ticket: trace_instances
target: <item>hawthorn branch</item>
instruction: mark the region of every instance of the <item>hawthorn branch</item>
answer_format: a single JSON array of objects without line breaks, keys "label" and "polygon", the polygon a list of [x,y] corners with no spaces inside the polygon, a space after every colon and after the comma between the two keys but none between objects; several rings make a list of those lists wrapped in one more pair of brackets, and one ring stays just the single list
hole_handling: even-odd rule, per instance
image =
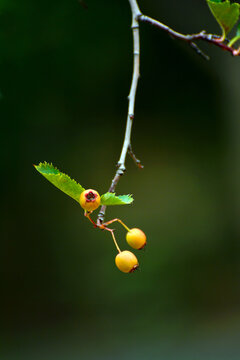
[{"label": "hawthorn branch", "polygon": [[[130,5],[132,14],[132,23],[131,25],[133,37],[133,72],[132,79],[129,96],[128,97],[128,111],[126,127],[123,145],[119,160],[117,166],[117,170],[113,179],[110,187],[108,191],[110,192],[114,192],[119,180],[124,173],[126,169],[125,164],[126,156],[130,148],[131,152],[131,135],[132,125],[134,117],[135,101],[138,82],[140,75],[140,44],[139,27],[139,23],[138,19],[142,14],[139,8],[138,4],[136,0],[129,0]],[[104,222],[104,218],[106,209],[106,206],[102,206],[98,215],[97,224],[100,225]]]},{"label": "hawthorn branch", "polygon": [[[197,53],[207,59],[209,59],[196,44],[195,42],[201,40],[212,44],[224,50],[229,52],[234,56],[240,55],[240,48],[238,49],[233,48],[228,40],[226,41],[221,37],[213,34],[209,34],[204,30],[198,33],[189,35],[180,33],[172,29],[168,26],[148,16],[142,14],[138,5],[137,0],[128,0],[132,14],[132,23],[131,25],[133,37],[133,73],[129,96],[128,97],[128,113],[124,140],[119,160],[117,164],[117,169],[114,177],[112,180],[111,185],[108,191],[111,192],[115,192],[115,189],[121,177],[126,171],[125,163],[127,152],[141,169],[143,167],[140,162],[136,157],[132,150],[131,143],[131,133],[134,116],[135,102],[138,83],[140,75],[140,41],[139,24],[140,22],[147,23],[166,32],[173,38],[187,42]],[[104,219],[106,210],[106,206],[102,206],[99,212],[97,220],[97,226],[101,227],[104,222]]]}]

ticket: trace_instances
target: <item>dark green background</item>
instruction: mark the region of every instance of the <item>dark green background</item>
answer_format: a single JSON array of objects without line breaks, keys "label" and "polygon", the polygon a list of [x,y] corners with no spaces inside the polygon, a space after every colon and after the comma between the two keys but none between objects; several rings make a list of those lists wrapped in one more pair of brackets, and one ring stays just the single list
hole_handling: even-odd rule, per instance
[{"label": "dark green background", "polygon": [[[56,189],[35,171],[32,165],[45,160],[53,163],[88,188],[93,187],[103,194],[109,187],[122,146],[127,110],[127,99],[132,73],[132,53],[131,16],[128,1],[87,0],[88,10],[84,9],[77,0],[0,1],[0,78],[1,100],[0,105],[1,129],[2,230],[0,258],[1,270],[1,360],[149,359],[172,360],[234,360],[240,357],[239,333],[240,307],[239,237],[240,186],[239,157],[240,153],[239,88],[240,60],[209,45],[199,44],[212,58],[207,63],[185,44],[171,39],[164,33],[141,23],[141,76],[136,103],[136,114],[132,137],[133,147],[145,166],[143,171],[137,169],[131,160],[127,158],[127,172],[116,189],[119,194],[132,193],[135,199],[134,206],[108,208],[107,219],[118,216],[131,227],[140,227],[146,232],[148,239],[147,251],[138,253],[142,270],[129,276],[119,272],[114,264],[116,250],[109,234],[93,229],[84,217],[82,209],[72,200]],[[152,0],[138,0],[142,11],[183,32],[196,32],[204,28],[210,32],[219,31],[204,1]],[[120,248],[126,248],[125,233],[116,225]]]}]

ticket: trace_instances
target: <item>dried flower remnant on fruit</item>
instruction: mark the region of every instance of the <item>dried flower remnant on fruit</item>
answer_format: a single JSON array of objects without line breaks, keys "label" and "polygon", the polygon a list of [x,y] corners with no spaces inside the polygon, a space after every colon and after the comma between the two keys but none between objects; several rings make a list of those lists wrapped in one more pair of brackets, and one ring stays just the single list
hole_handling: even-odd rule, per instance
[{"label": "dried flower remnant on fruit", "polygon": [[91,191],[89,191],[86,195],[85,193],[86,201],[88,202],[90,202],[93,201],[91,202],[95,201],[95,200],[97,196],[96,194],[95,194]]},{"label": "dried flower remnant on fruit", "polygon": [[98,192],[92,189],[88,189],[88,190],[83,191],[80,196],[80,200],[79,201],[82,208],[87,211],[92,211],[98,208],[100,204],[101,198],[100,200],[100,196]]}]

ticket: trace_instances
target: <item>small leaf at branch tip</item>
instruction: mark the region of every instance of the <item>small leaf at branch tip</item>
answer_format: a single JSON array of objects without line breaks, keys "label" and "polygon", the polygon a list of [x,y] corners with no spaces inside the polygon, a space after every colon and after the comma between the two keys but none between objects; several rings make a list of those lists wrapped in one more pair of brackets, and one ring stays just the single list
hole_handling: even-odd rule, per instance
[{"label": "small leaf at branch tip", "polygon": [[113,193],[107,192],[101,196],[101,205],[109,206],[114,205],[122,205],[131,204],[133,201],[132,195],[122,195],[116,196],[115,193]]}]

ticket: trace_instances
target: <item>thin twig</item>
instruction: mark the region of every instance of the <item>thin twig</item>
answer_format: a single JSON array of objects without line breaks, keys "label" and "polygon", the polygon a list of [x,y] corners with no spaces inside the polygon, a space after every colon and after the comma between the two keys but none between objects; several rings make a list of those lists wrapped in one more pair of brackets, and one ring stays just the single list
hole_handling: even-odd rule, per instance
[{"label": "thin twig", "polygon": [[197,40],[202,40],[212,44],[219,47],[223,50],[225,50],[229,52],[234,56],[240,55],[238,54],[240,53],[236,51],[236,49],[221,41],[223,39],[219,36],[218,36],[211,34],[206,33],[204,30],[196,34],[186,35],[175,31],[166,25],[162,23],[161,22],[144,15],[139,16],[139,21],[147,23],[162,30],[163,30],[173,37],[177,39],[185,41],[189,43],[192,47],[196,49],[196,44],[193,43]]},{"label": "thin twig", "polygon": [[138,168],[143,169],[144,167],[139,159],[138,159],[133,151],[131,144],[129,144],[128,153],[133,160],[137,166]]},{"label": "thin twig", "polygon": [[188,44],[196,51],[198,55],[202,56],[205,60],[209,60],[211,58],[203,52],[196,44],[197,43],[191,42]]},{"label": "thin twig", "polygon": [[[141,15],[141,12],[139,8],[136,0],[129,0],[130,5],[132,13],[132,22],[131,26],[133,35],[133,73],[130,91],[128,98],[129,103],[128,107],[128,111],[126,127],[123,145],[120,157],[117,166],[118,167],[108,192],[114,192],[117,184],[120,178],[124,173],[126,169],[125,165],[125,161],[128,150],[130,145],[132,125],[134,117],[135,101],[138,82],[140,74],[140,48],[139,25],[138,19]],[[98,215],[97,224],[100,225],[104,222],[104,218],[106,209],[106,206],[102,206]]]}]

